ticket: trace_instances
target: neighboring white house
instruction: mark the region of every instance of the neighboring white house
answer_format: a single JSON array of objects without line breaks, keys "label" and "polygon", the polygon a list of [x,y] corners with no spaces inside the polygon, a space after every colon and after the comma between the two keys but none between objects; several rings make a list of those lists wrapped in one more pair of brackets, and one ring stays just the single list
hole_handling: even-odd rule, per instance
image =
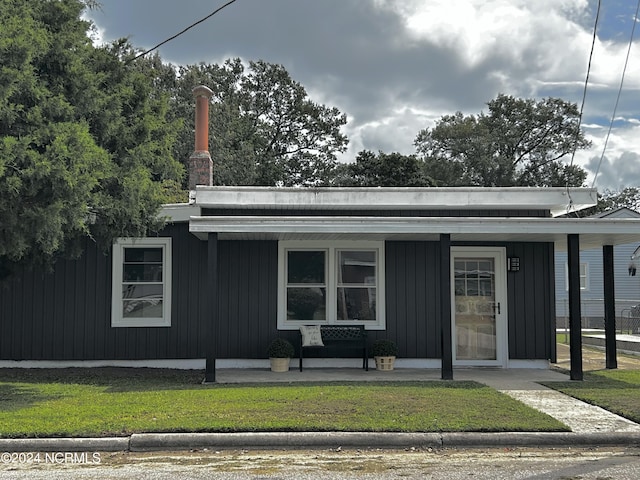
[{"label": "neighboring white house", "polygon": [[[635,333],[640,333],[640,309],[634,310],[635,306],[640,306],[640,244],[634,243],[614,246],[614,261],[616,304],[616,328],[627,332],[631,330]],[[603,259],[603,253],[601,249],[589,249],[580,252],[581,313],[583,320],[583,328],[591,328],[604,329]],[[563,328],[568,326],[568,278],[567,252],[555,252],[555,279],[557,328]],[[595,215],[596,218],[640,218],[640,213],[625,207]]]}]

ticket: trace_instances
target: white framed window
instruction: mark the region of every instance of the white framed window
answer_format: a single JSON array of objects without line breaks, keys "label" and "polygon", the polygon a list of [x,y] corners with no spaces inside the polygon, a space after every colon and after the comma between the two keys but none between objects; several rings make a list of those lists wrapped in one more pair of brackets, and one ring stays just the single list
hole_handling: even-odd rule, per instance
[{"label": "white framed window", "polygon": [[384,242],[342,242],[280,241],[279,247],[278,294],[278,329],[298,329],[301,325],[318,324],[363,325],[372,330],[385,328],[384,301]]},{"label": "white framed window", "polygon": [[[589,263],[580,263],[580,289],[587,291],[590,289],[589,280]],[[565,263],[565,290],[568,291],[569,287],[569,280],[568,265],[569,264]]]},{"label": "white framed window", "polygon": [[113,246],[112,284],[112,327],[171,327],[171,238],[166,237],[158,238],[128,238],[118,239]]}]

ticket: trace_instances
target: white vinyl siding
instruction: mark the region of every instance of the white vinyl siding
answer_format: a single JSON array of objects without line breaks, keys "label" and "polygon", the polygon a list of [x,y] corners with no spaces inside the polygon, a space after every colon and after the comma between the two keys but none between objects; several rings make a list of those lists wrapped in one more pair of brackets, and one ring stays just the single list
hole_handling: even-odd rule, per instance
[{"label": "white vinyl siding", "polygon": [[[580,288],[582,291],[586,291],[590,290],[589,267],[589,263],[580,263]],[[565,263],[565,291],[568,291],[569,287],[569,281],[568,264]]]}]

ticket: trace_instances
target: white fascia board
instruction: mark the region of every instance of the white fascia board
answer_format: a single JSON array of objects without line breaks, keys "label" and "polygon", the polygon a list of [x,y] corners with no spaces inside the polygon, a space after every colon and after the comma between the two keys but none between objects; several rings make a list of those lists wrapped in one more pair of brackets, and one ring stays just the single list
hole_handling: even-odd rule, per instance
[{"label": "white fascia board", "polygon": [[190,232],[204,239],[208,232],[220,233],[222,238],[248,238],[268,235],[274,238],[284,238],[288,235],[304,235],[311,238],[315,235],[342,235],[346,238],[419,238],[423,239],[436,238],[440,234],[451,234],[454,241],[524,241],[565,243],[567,234],[576,234],[584,236],[584,246],[613,245],[640,241],[640,219],[548,218],[454,217],[329,217],[235,216],[203,216],[190,218]]},{"label": "white fascia board", "polygon": [[455,209],[526,209],[549,210],[554,216],[596,205],[597,201],[597,189],[581,188],[570,188],[500,187],[489,188],[479,187],[390,188],[386,187],[292,188],[262,187],[214,187],[198,186],[196,190],[196,204],[206,208],[336,209]]},{"label": "white fascia board", "polygon": [[201,215],[201,210],[200,206],[193,204],[182,203],[180,204],[163,204],[158,214],[158,217],[165,220],[170,223],[181,223],[188,222],[191,217]]}]

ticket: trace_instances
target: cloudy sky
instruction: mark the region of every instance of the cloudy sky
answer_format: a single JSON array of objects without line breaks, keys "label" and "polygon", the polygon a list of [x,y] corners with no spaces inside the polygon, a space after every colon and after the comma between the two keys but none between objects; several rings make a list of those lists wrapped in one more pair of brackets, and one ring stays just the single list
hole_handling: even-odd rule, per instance
[{"label": "cloudy sky", "polygon": [[[581,105],[597,6],[597,0],[239,0],[158,50],[163,59],[174,64],[219,63],[231,57],[283,64],[293,78],[303,84],[314,101],[338,108],[349,116],[345,131],[350,140],[348,153],[340,159],[351,161],[360,150],[412,153],[416,133],[444,115],[459,111],[469,114],[486,110],[486,103],[500,93],[529,98],[560,97]],[[603,0],[584,110],[583,127],[594,148],[577,154],[574,161],[587,169],[599,190],[640,185],[640,27],[636,30],[613,128],[603,157],[603,149],[619,88],[637,6],[636,0]],[[138,49],[150,48],[222,6],[228,0],[100,0],[101,9],[88,12],[104,42],[127,36]]]}]

